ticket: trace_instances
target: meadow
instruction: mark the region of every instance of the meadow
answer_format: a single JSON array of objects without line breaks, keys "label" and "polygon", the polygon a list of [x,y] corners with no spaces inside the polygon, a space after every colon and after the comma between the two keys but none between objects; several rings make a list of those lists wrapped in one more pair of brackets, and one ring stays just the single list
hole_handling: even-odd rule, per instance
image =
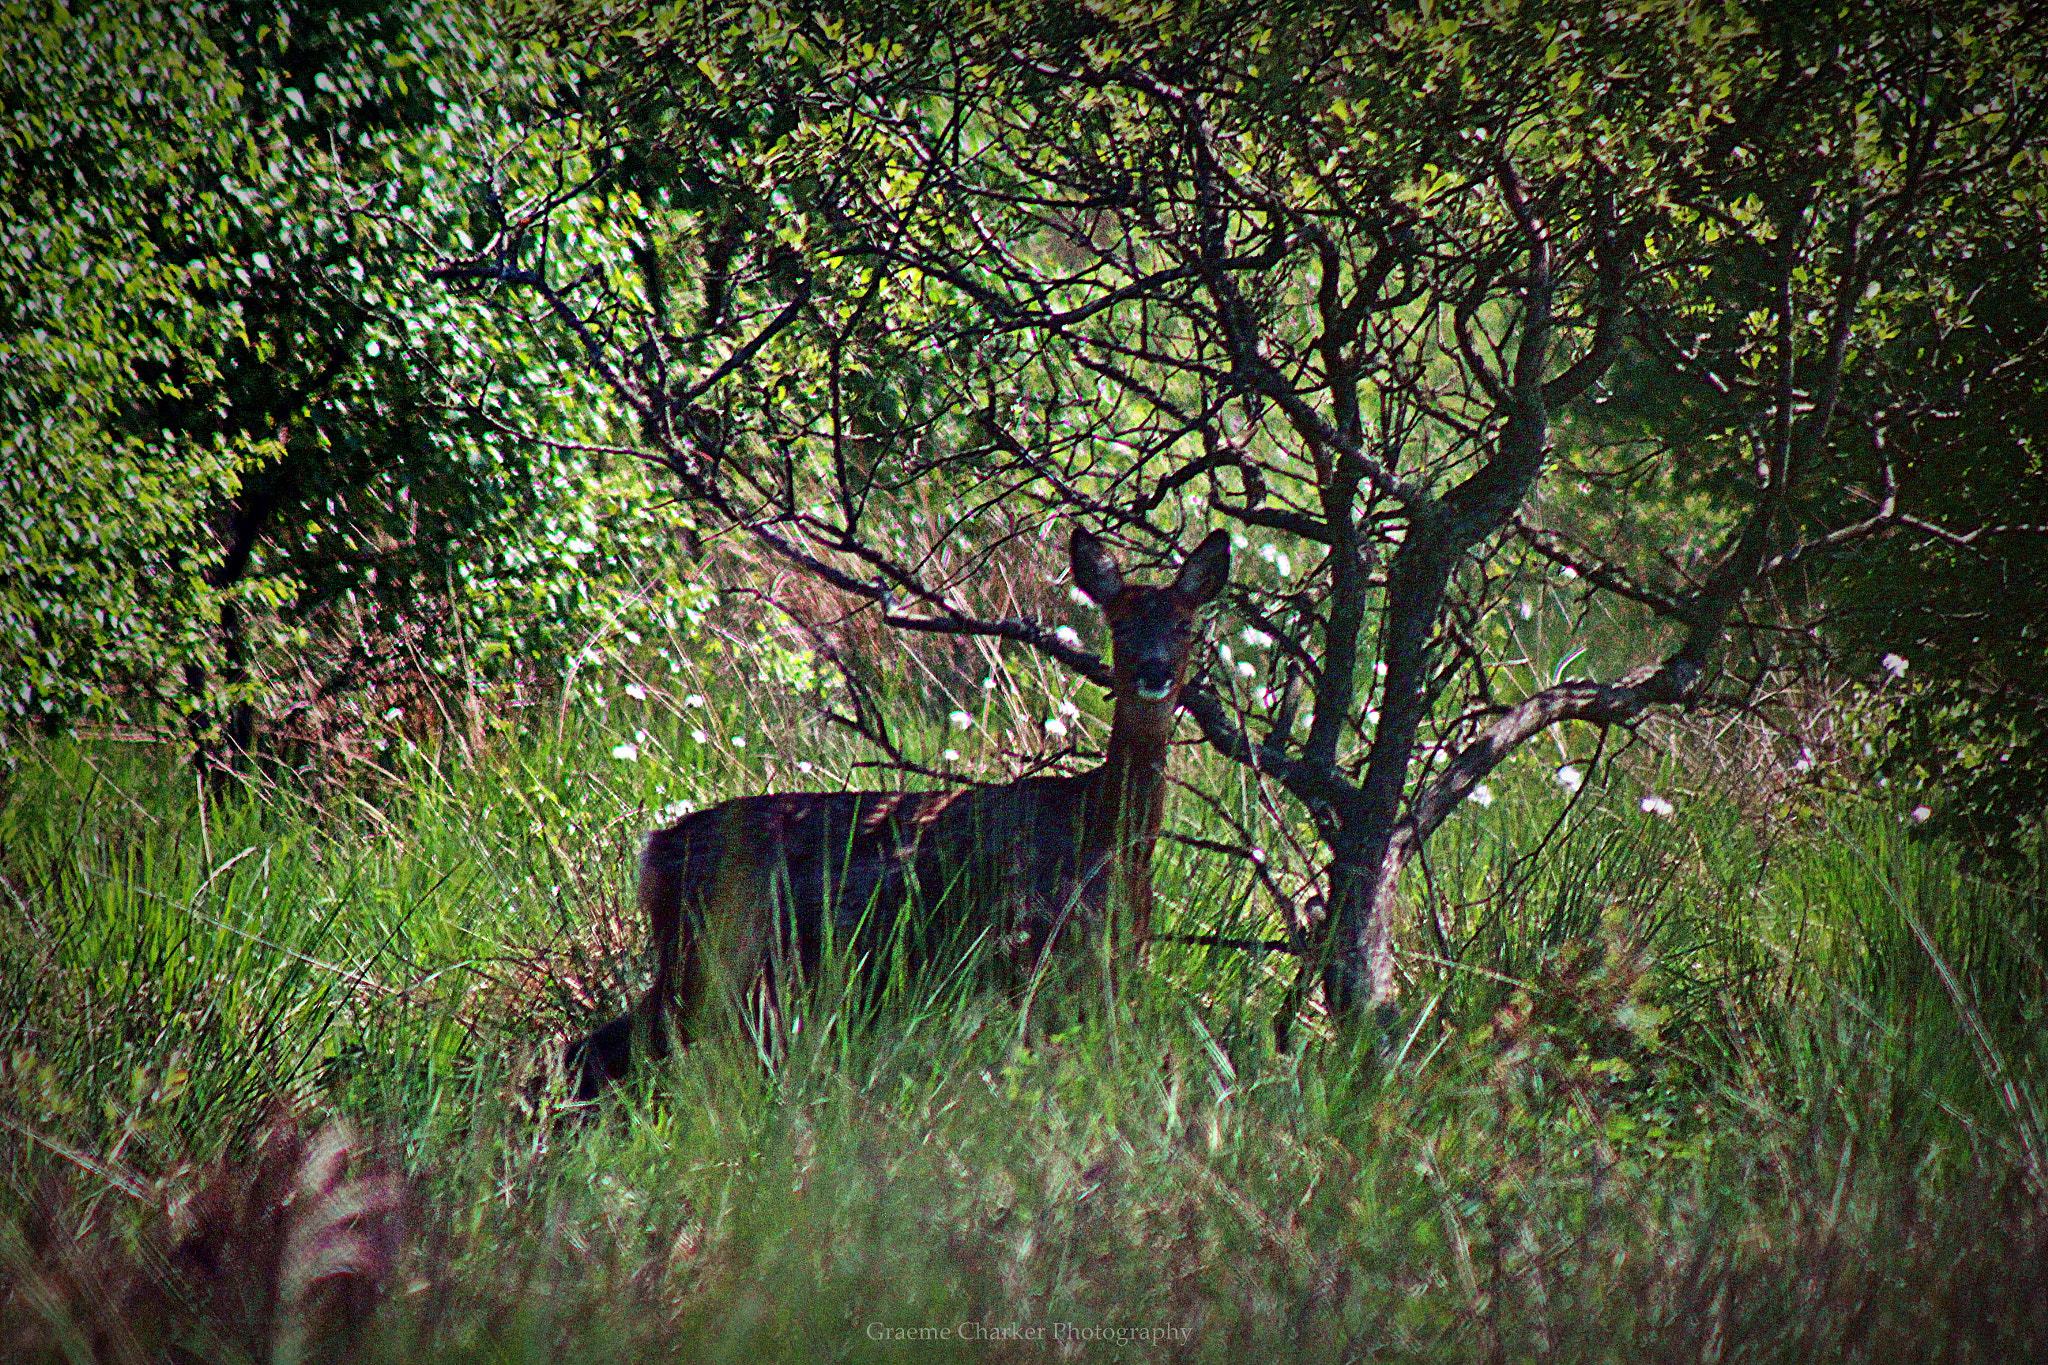
[{"label": "meadow", "polygon": [[[2006,1361],[2048,1355],[2047,882],[2039,870],[1973,874],[1877,794],[1770,765],[1769,746],[1674,732],[1558,780],[1556,754],[1510,766],[1436,838],[1410,896],[1401,1011],[1373,1038],[1342,1038],[1298,998],[1288,955],[1159,943],[1117,1010],[1044,1035],[964,977],[895,993],[869,1021],[828,981],[806,996],[778,1046],[724,1036],[642,1074],[593,1113],[564,1112],[544,1083],[563,1042],[622,1007],[644,974],[630,888],[638,839],[667,813],[770,787],[884,782],[790,690],[742,690],[710,673],[592,678],[550,700],[386,735],[340,771],[280,768],[205,800],[174,746],[117,734],[12,742],[0,810],[0,1357],[27,1360],[823,1360]],[[1187,744],[1157,879],[1165,930],[1257,937],[1278,926],[1250,864],[1208,850],[1268,829],[1273,869],[1292,865],[1247,776]],[[1063,689],[1079,741],[1101,737],[1100,704],[1043,673],[992,689],[980,715],[928,717],[920,757],[984,773]]]}]

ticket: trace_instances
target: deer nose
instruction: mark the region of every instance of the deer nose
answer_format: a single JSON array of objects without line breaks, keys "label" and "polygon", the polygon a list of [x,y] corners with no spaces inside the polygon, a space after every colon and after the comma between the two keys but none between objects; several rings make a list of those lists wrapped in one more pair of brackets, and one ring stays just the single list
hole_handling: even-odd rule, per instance
[{"label": "deer nose", "polygon": [[1173,668],[1164,661],[1148,661],[1140,662],[1133,670],[1133,683],[1135,692],[1142,700],[1159,701],[1166,699],[1171,693],[1174,681]]}]

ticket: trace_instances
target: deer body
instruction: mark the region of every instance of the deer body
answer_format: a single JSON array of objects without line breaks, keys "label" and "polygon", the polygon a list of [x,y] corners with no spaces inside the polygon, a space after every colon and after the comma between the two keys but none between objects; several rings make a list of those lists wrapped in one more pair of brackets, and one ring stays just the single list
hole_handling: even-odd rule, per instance
[{"label": "deer body", "polygon": [[612,1022],[571,1049],[567,1063],[580,1099],[627,1072],[635,1031],[655,1056],[701,1032],[707,1010],[819,970],[829,946],[878,985],[889,972],[947,965],[986,942],[1008,984],[1021,990],[1075,943],[1107,943],[1112,975],[1147,936],[1152,898],[1151,858],[1163,811],[1166,758],[1198,609],[1219,594],[1228,576],[1228,537],[1217,531],[1184,561],[1172,586],[1127,587],[1094,537],[1077,529],[1070,546],[1076,583],[1102,607],[1112,626],[1115,709],[1104,761],[1080,775],[1028,777],[1005,785],[908,792],[777,793],[744,797],[692,814],[650,836],[641,861],[639,899],[657,955],[654,980],[634,1015]]}]

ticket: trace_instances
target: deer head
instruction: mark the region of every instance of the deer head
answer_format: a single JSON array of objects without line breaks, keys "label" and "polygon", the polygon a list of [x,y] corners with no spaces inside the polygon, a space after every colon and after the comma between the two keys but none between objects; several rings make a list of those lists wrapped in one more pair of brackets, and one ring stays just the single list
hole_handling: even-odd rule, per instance
[{"label": "deer head", "polygon": [[1200,609],[1218,596],[1229,579],[1230,541],[1227,532],[1214,531],[1183,561],[1172,584],[1162,587],[1128,585],[1096,536],[1077,528],[1070,538],[1070,555],[1075,584],[1101,608],[1112,630],[1114,687],[1118,708],[1132,707],[1133,716],[1152,712],[1160,723],[1169,725],[1185,680],[1194,638],[1194,619]]}]

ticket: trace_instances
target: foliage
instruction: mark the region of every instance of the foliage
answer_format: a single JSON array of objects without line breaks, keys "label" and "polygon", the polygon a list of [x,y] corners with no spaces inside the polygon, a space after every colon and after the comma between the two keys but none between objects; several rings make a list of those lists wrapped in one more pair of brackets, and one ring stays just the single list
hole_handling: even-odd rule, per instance
[{"label": "foliage", "polygon": [[[1762,211],[1750,228],[1704,209],[1690,192],[1662,247],[1676,273],[1702,272],[1706,288],[1642,337],[1663,364],[1635,363],[1593,421],[1634,427],[1644,443],[1682,442],[1690,449],[1743,444],[1763,420],[1743,396],[1771,389],[1770,367],[1786,365],[1803,400],[1840,414],[1827,440],[1799,453],[1783,515],[1805,543],[1776,557],[1781,619],[1813,631],[1851,674],[1883,684],[1898,707],[1891,775],[1918,775],[1938,817],[1928,828],[1958,834],[1977,851],[2015,852],[2043,802],[2041,582],[2048,518],[2038,445],[2048,324],[2039,302],[2048,273],[2048,193],[2038,112],[2019,95],[2043,82],[2038,30],[1986,14],[1880,15],[1859,40],[1794,15],[1767,10],[1770,28],[1811,46],[1816,62],[1755,93],[1719,149],[1712,173]],[[1587,543],[1629,537],[1639,491],[1672,470],[1679,493],[1726,502],[1735,464],[1696,459],[1596,471],[1574,456],[1593,496],[1577,513]],[[1755,336],[1778,296],[1789,300],[1818,343],[1791,355]],[[1716,247],[1733,239],[1742,247],[1715,260]]]},{"label": "foliage", "polygon": [[545,669],[592,638],[666,612],[640,595],[675,578],[635,465],[593,450],[587,387],[546,357],[440,290],[420,290],[420,263],[463,242],[461,207],[489,190],[488,161],[519,88],[475,12],[428,4],[167,4],[99,0],[8,31],[8,322],[7,578],[3,592],[10,718],[60,723],[90,715],[159,719],[166,705],[227,760],[251,742],[257,712],[287,733],[315,733],[335,698],[402,679],[506,677],[514,659],[537,658]]},{"label": "foliage", "polygon": [[[161,459],[142,435],[111,436],[106,419],[136,396],[138,362],[168,383],[175,361],[224,321],[196,297],[193,285],[219,277],[223,262],[169,252],[151,229],[175,236],[206,210],[181,193],[209,162],[228,162],[235,155],[232,121],[239,92],[217,47],[205,41],[168,49],[152,33],[202,31],[195,8],[164,6],[146,28],[123,6],[90,6],[67,24],[8,23],[4,33],[6,250],[0,252],[5,314],[4,458],[0,464],[6,495],[4,574],[8,711],[14,716],[72,712],[106,700],[111,675],[193,650],[218,606],[201,574],[183,570],[201,512],[258,453],[197,441],[175,461]],[[114,202],[117,190],[136,207],[125,212]]]},{"label": "foliage", "polygon": [[2048,428],[2048,309],[2048,241],[2041,232],[2043,200],[2037,175],[2033,195],[1955,207],[1953,238],[1945,244],[1962,297],[1946,316],[1909,329],[1926,343],[1903,351],[1896,363],[1937,375],[1939,404],[1893,414],[1880,435],[1890,459],[1886,478],[1915,492],[1924,520],[1839,565],[1835,636],[1851,664],[1878,678],[1898,709],[1885,770],[1915,785],[1933,813],[1929,831],[1957,836],[1976,857],[2008,864],[2023,857],[2048,800],[2048,576],[2041,567],[2048,536],[2048,472],[2040,434]]}]

